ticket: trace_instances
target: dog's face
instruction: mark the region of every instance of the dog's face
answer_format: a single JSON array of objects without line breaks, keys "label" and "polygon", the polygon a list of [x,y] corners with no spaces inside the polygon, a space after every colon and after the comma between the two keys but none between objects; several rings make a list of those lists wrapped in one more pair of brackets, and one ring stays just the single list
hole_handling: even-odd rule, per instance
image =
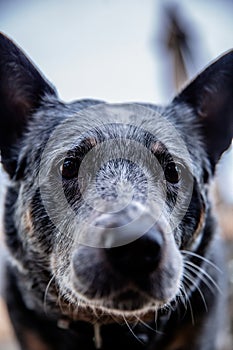
[{"label": "dog's face", "polygon": [[66,104],[59,100],[56,93],[18,48],[5,37],[0,36],[0,121],[1,125],[0,140],[2,163],[11,180],[6,202],[5,217],[5,227],[7,243],[25,279],[31,297],[24,298],[31,307],[43,307],[43,303],[56,314],[62,313],[74,318],[92,321],[99,317],[102,322],[118,319],[136,320],[140,317],[145,319],[178,298],[187,297],[198,282],[192,282],[193,275],[201,280],[200,271],[188,263],[191,253],[204,255],[212,234],[205,228],[209,214],[208,183],[214,172],[215,166],[223,151],[229,147],[233,134],[232,100],[233,66],[233,53],[228,53],[208,68],[165,108],[152,105],[128,104],[111,105],[98,101],[84,100]]}]

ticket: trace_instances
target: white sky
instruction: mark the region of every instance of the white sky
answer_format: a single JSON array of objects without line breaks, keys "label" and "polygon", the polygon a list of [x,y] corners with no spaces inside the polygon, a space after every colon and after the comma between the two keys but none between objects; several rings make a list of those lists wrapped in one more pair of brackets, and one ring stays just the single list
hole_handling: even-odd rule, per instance
[{"label": "white sky", "polygon": [[[111,102],[134,100],[141,101],[164,102],[172,93],[171,89],[165,90],[170,84],[163,80],[169,80],[169,69],[164,65],[168,58],[161,55],[161,50],[153,44],[163,31],[163,21],[161,5],[165,5],[169,1],[155,0],[70,0],[10,1],[6,2],[6,10],[0,14],[0,29],[13,38],[30,56],[58,89],[62,98],[68,100],[85,97],[100,98]],[[196,44],[195,50],[199,51],[198,59],[190,74],[197,72],[212,59],[232,47],[233,21],[233,3],[229,1],[205,0],[181,0],[176,2],[181,6],[181,10],[188,24],[195,28]]]}]

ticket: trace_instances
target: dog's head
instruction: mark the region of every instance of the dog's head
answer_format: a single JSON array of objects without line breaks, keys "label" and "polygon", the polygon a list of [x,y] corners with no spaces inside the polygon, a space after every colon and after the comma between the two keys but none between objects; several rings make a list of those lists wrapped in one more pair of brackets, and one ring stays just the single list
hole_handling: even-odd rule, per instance
[{"label": "dog's head", "polygon": [[47,307],[56,313],[61,312],[77,319],[93,320],[102,317],[103,322],[113,318],[124,318],[130,321],[140,317],[145,318],[184,294],[188,296],[199,282],[191,282],[194,274],[200,279],[200,271],[187,263],[192,254],[204,255],[212,235],[209,223],[208,183],[213,175],[217,161],[230,144],[233,136],[233,116],[232,97],[233,75],[233,51],[220,58],[205,70],[166,107],[160,107],[148,104],[110,104],[92,100],[82,100],[67,104],[59,100],[54,89],[14,44],[2,34],[0,41],[0,140],[2,165],[11,178],[6,200],[5,217],[6,240],[12,254],[28,284],[31,296],[26,298],[30,306],[46,303]]}]

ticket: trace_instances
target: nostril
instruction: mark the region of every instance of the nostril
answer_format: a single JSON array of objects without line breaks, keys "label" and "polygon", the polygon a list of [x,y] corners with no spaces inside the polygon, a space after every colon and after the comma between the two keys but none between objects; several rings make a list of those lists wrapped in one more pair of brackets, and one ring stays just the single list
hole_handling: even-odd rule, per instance
[{"label": "nostril", "polygon": [[138,246],[142,245],[142,250],[143,250],[141,254],[142,256],[142,260],[144,260],[144,263],[149,270],[155,268],[159,262],[161,258],[161,255],[163,243],[163,238],[160,232],[150,232],[152,233],[147,233],[145,236],[140,239],[139,238]]},{"label": "nostril", "polygon": [[128,276],[135,277],[139,277],[142,275],[150,273],[156,269],[161,261],[164,242],[163,236],[159,229],[155,228],[151,228],[148,232],[146,232],[143,236],[128,244],[116,247],[106,249],[105,251],[107,255],[109,261],[113,267],[121,273]]}]

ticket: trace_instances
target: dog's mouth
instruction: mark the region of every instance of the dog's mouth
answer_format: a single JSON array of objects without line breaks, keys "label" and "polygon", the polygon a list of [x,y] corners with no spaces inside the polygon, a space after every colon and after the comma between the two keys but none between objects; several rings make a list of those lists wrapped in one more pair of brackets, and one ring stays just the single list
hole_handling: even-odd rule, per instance
[{"label": "dog's mouth", "polygon": [[99,299],[91,299],[85,298],[82,294],[78,299],[78,308],[77,312],[74,312],[74,318],[91,322],[96,322],[97,319],[99,323],[123,322],[137,322],[139,319],[144,321],[153,320],[158,309],[162,307],[161,303],[154,301],[150,296],[145,293],[138,290],[132,288],[128,288],[114,293],[108,297]]},{"label": "dog's mouth", "polygon": [[114,310],[124,311],[128,312],[133,311],[140,310],[150,303],[150,299],[146,296],[139,292],[131,289],[127,289],[129,290],[122,291],[115,294],[111,297],[106,299],[103,299],[101,303],[103,307],[108,308],[109,310],[113,309]]}]

